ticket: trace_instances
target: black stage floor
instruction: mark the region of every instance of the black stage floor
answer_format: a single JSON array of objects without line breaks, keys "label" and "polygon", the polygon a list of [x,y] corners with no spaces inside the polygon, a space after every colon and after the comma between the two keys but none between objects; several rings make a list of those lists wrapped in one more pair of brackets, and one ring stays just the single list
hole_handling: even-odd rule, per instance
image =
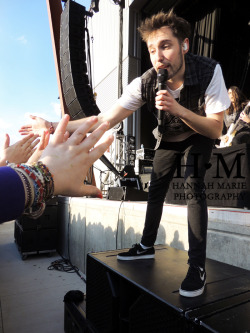
[{"label": "black stage floor", "polygon": [[118,261],[116,256],[119,251],[111,251],[88,254],[87,258],[86,311],[87,318],[99,332],[148,332],[152,333],[159,332],[211,332],[242,333],[250,332],[250,296],[250,271],[208,259],[206,263],[207,282],[204,294],[194,298],[186,298],[179,295],[178,289],[188,270],[187,259],[187,252],[166,246],[155,246],[156,252],[155,259],[130,261]]}]

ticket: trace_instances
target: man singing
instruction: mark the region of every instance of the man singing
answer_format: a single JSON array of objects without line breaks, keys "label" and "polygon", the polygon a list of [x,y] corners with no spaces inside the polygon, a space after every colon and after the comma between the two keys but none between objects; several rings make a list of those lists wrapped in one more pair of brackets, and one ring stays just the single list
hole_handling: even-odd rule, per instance
[{"label": "man singing", "polygon": [[[150,111],[157,115],[157,110],[161,110],[163,114],[162,126],[156,128],[153,132],[157,141],[149,190],[147,208],[144,228],[140,244],[135,244],[129,251],[119,253],[118,260],[152,259],[155,255],[154,246],[161,218],[164,201],[179,160],[180,155],[183,155],[185,167],[183,172],[185,185],[192,182],[193,186],[185,186],[185,193],[188,215],[188,238],[189,242],[188,261],[189,267],[188,272],[179,289],[180,295],[188,297],[194,297],[203,294],[206,281],[205,263],[206,257],[206,242],[208,218],[204,184],[206,165],[209,162],[214,140],[220,136],[222,131],[224,111],[229,107],[230,102],[220,66],[216,61],[209,58],[194,55],[189,52],[190,25],[185,19],[176,16],[172,10],[167,13],[161,12],[143,21],[138,31],[147,45],[153,67],[131,82],[115,105],[107,112],[98,116],[100,122],[109,121],[111,127],[120,122],[146,103]],[[45,126],[48,130],[51,124],[45,120],[37,117],[33,117],[33,124],[22,127],[21,132],[38,131]],[[166,90],[157,91],[157,73],[161,69],[166,69],[168,74],[166,85]],[[72,133],[85,119],[69,122],[68,129]],[[194,163],[198,163],[198,175],[194,167]]]}]

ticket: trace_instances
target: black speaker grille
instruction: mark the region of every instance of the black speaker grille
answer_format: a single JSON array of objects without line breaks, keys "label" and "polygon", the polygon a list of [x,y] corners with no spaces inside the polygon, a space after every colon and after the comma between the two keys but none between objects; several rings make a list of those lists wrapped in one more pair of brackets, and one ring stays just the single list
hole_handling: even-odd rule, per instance
[{"label": "black speaker grille", "polygon": [[89,256],[87,258],[87,273],[86,296],[86,317],[92,324],[96,328],[99,333],[117,333],[117,321],[116,317],[117,311],[117,306],[116,301],[113,296],[111,290],[107,273],[107,269],[102,265],[98,262]]},{"label": "black speaker grille", "polygon": [[185,327],[185,319],[180,316],[176,311],[172,310],[169,306],[164,304],[148,294],[142,294],[135,303],[130,309],[130,314],[129,318],[130,328],[129,333],[136,333],[140,332],[147,333],[182,333],[186,332]]},{"label": "black speaker grille", "polygon": [[86,14],[85,7],[73,1],[68,0],[61,15],[60,40],[60,63],[62,86],[65,102],[68,108],[68,112],[72,119],[78,119],[94,115],[98,115],[100,112],[95,102],[92,90],[89,84],[89,80],[87,70],[85,46],[86,18]]}]

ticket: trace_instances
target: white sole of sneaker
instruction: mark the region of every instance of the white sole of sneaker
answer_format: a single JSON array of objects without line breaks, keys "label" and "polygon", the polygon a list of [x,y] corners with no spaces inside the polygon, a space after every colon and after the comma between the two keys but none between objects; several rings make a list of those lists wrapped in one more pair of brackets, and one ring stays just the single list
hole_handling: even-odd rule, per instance
[{"label": "white sole of sneaker", "polygon": [[182,290],[180,287],[179,292],[179,293],[181,296],[188,297],[196,297],[201,295],[202,294],[203,294],[205,286],[205,283],[204,286],[200,289],[194,291],[190,291]]},{"label": "white sole of sneaker", "polygon": [[127,261],[134,260],[149,259],[154,259],[155,255],[153,254],[149,255],[137,256],[131,256],[125,257],[117,255],[117,259],[120,260]]}]

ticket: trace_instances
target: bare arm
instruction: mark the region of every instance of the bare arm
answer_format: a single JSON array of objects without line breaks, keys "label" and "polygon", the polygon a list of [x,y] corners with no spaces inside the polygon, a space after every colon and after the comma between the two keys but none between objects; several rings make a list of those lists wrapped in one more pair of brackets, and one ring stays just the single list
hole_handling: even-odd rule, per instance
[{"label": "bare arm", "polygon": [[169,92],[164,90],[157,93],[156,102],[156,108],[160,110],[167,111],[171,114],[180,118],[184,122],[192,129],[198,133],[207,137],[214,139],[218,138],[221,134],[223,128],[223,124],[224,110],[218,113],[210,114],[206,117],[198,115],[182,106],[173,98]]},{"label": "bare arm", "polygon": [[183,108],[184,109],[180,117],[188,126],[198,133],[212,139],[216,139],[221,135],[223,127],[223,123],[224,113],[223,111],[218,113],[210,114],[207,115],[207,117],[202,116],[198,115],[191,111],[187,109]]},{"label": "bare arm", "polygon": [[[110,128],[114,127],[117,124],[132,114],[134,111],[129,110],[122,107],[118,104],[115,104],[111,109],[104,113],[100,113],[97,118],[98,118],[98,122],[88,131],[91,132],[97,128],[100,124],[106,121],[110,122]],[[49,130],[52,126],[55,131],[58,125],[58,122],[54,122],[52,123],[42,118],[35,116],[30,116],[32,120],[31,124],[26,125],[22,126],[19,131],[22,135],[26,135],[33,132],[37,134],[42,135],[43,131]],[[90,117],[80,119],[71,121],[67,124],[67,131],[71,134],[87,121]]]},{"label": "bare arm", "polygon": [[[91,132],[97,128],[101,123],[108,121],[110,124],[110,128],[114,127],[117,124],[123,120],[131,115],[134,111],[129,110],[124,108],[118,104],[116,103],[113,107],[106,112],[104,113],[100,113],[98,116],[98,122],[91,128]],[[68,133],[73,133],[79,126],[85,122],[87,118],[83,118],[83,119],[76,120],[74,121],[70,121],[66,129],[70,132]]]},{"label": "bare arm", "polygon": [[0,166],[2,166],[6,165],[6,160],[13,163],[23,163],[27,162],[27,161],[34,152],[34,148],[36,147],[39,142],[38,135],[33,135],[32,133],[28,133],[30,134],[18,141],[14,144],[10,146],[10,138],[8,134],[6,134],[4,144],[2,148],[0,146]]}]

